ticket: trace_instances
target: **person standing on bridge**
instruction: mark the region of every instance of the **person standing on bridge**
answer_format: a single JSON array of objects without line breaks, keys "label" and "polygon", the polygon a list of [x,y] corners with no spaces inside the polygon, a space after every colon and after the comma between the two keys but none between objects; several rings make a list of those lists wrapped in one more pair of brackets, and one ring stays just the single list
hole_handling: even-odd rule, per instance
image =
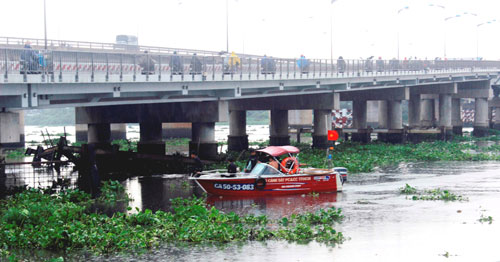
[{"label": "person standing on bridge", "polygon": [[182,74],[182,66],[181,59],[177,53],[175,50],[171,58],[170,65],[172,73],[172,74],[176,75],[178,74]]},{"label": "person standing on bridge", "polygon": [[149,55],[147,49],[145,52],[144,50],[144,55],[140,58],[139,63],[139,65],[142,69],[141,74],[146,75],[154,74],[155,70],[155,65],[156,61]]},{"label": "person standing on bridge", "polygon": [[338,73],[339,73],[343,74],[346,70],[346,63],[342,56],[338,56],[340,57],[337,60],[337,67]]},{"label": "person standing on bridge", "polygon": [[190,67],[190,74],[201,74],[202,70],[202,64],[198,57],[196,53],[194,53],[191,60]]},{"label": "person standing on bridge", "polygon": [[304,57],[306,56],[302,55],[301,55],[299,59],[297,61],[297,65],[299,68],[301,73],[306,73],[306,75],[309,71],[309,60]]}]

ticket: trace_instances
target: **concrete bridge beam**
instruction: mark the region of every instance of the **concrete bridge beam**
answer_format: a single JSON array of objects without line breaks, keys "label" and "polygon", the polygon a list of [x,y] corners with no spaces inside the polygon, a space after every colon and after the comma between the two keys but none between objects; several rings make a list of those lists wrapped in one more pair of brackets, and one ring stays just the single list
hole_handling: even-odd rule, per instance
[{"label": "concrete bridge beam", "polygon": [[288,110],[271,110],[270,137],[270,146],[290,145],[290,138],[288,134]]},{"label": "concrete bridge beam", "polygon": [[189,144],[189,150],[190,154],[196,152],[201,159],[216,159],[217,155],[217,144],[215,140],[215,122],[193,122],[192,125],[192,138]]},{"label": "concrete bridge beam", "polygon": [[248,149],[248,136],[246,132],[246,111],[240,110],[229,111],[229,125],[228,148],[229,151],[242,151]]},{"label": "concrete bridge beam", "polygon": [[24,129],[24,112],[0,112],[0,148],[22,148],[25,146]]},{"label": "concrete bridge beam", "polygon": [[138,153],[151,154],[165,155],[166,150],[165,148],[165,144],[162,140],[162,122],[139,122],[140,130],[140,140],[137,147]]},{"label": "concrete bridge beam", "polygon": [[452,130],[454,135],[460,135],[460,137],[463,133],[462,131],[463,127],[463,124],[461,116],[461,99],[459,98],[453,98],[452,101],[451,108],[451,112]]},{"label": "concrete bridge beam", "polygon": [[475,113],[474,122],[473,129],[474,127],[473,134],[474,136],[479,137],[487,136],[488,134],[488,127],[489,129],[488,120],[488,102],[487,98],[476,98],[475,101]]},{"label": "concrete bridge beam", "polygon": [[330,144],[327,137],[328,131],[332,127],[331,118],[331,110],[314,110],[314,131],[312,136],[313,140],[313,148],[327,148]]}]

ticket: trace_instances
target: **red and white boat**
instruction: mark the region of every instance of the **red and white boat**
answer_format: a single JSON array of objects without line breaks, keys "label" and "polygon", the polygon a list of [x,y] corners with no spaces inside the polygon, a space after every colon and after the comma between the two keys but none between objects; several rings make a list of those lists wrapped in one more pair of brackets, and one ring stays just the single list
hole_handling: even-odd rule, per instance
[{"label": "red and white boat", "polygon": [[320,169],[316,168],[301,168],[298,162],[296,155],[300,152],[298,148],[291,146],[271,146],[260,150],[256,150],[260,153],[271,156],[277,160],[277,156],[288,155],[282,161],[278,161],[280,171],[273,167],[265,163],[258,163],[250,173],[239,173],[235,174],[221,173],[217,170],[204,172],[198,177],[189,177],[193,180],[208,194],[223,196],[259,196],[274,195],[297,194],[305,194],[313,192],[333,192],[342,191],[342,186],[347,177],[347,170],[344,168]]}]

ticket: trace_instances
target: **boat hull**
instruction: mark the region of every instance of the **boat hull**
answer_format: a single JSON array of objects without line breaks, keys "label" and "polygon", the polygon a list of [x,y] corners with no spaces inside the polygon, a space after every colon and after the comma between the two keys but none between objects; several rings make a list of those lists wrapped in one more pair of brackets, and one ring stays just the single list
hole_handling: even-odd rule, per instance
[{"label": "boat hull", "polygon": [[275,176],[263,177],[258,177],[215,178],[193,178],[202,189],[209,194],[223,196],[261,196],[276,195],[299,194],[305,194],[313,192],[334,192],[342,190],[342,185],[340,177],[337,173],[330,173],[332,174],[312,175]]}]

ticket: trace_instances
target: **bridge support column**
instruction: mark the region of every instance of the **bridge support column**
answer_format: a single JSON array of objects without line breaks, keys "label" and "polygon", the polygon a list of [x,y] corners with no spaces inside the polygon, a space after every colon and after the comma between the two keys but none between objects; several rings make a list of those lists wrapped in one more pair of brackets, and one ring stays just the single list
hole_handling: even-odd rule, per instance
[{"label": "bridge support column", "polygon": [[246,111],[241,110],[235,111],[229,111],[229,125],[228,148],[229,151],[242,151],[248,149],[248,136],[246,132]]},{"label": "bridge support column", "polygon": [[192,124],[190,123],[162,123],[162,138],[165,140],[173,138],[191,138],[192,132]]},{"label": "bridge support column", "polygon": [[452,101],[451,108],[451,112],[452,130],[454,135],[457,135],[462,136],[463,132],[462,133],[463,124],[461,116],[461,99],[459,98],[453,98]]},{"label": "bridge support column", "polygon": [[24,129],[24,116],[23,112],[0,112],[0,148],[22,148],[25,146]]},{"label": "bridge support column", "polygon": [[111,139],[111,131],[110,124],[108,123],[101,123],[97,124],[88,124],[88,131],[87,136],[88,134],[87,140],[89,144],[94,144],[96,149],[97,148],[110,148],[111,146],[110,141],[111,143],[110,137]]},{"label": "bridge support column", "polygon": [[330,144],[328,140],[328,130],[332,128],[331,119],[331,110],[314,110],[314,132],[312,136],[313,140],[312,146],[315,148],[327,148]]},{"label": "bridge support column", "polygon": [[385,138],[385,142],[394,143],[400,143],[404,142],[404,137],[402,121],[402,108],[401,104],[402,104],[401,100],[389,100],[387,109],[388,113],[387,112],[388,118],[388,132]]},{"label": "bridge support column", "polygon": [[196,122],[192,124],[192,139],[189,144],[189,150],[190,154],[196,152],[201,159],[215,159],[217,156],[217,144],[215,140],[215,122]]},{"label": "bridge support column", "polygon": [[127,138],[126,133],[127,129],[126,124],[122,123],[118,123],[120,124],[111,124],[111,140],[126,140]]},{"label": "bridge support column", "polygon": [[487,98],[476,98],[475,101],[475,111],[473,136],[479,137],[483,137],[488,135],[488,103]]},{"label": "bridge support column", "polygon": [[353,128],[357,129],[357,133],[352,133],[352,141],[363,142],[361,143],[366,143],[370,141],[370,133],[367,127],[367,100],[353,100]]},{"label": "bridge support column", "polygon": [[162,140],[162,122],[140,122],[140,140],[137,146],[138,153],[150,154],[165,155],[166,150],[165,148],[165,144]]},{"label": "bridge support column", "polygon": [[290,138],[288,132],[288,110],[271,110],[270,137],[270,145],[273,146],[290,145]]},{"label": "bridge support column", "polygon": [[493,110],[495,110],[495,115],[492,120],[492,128],[498,130],[500,130],[500,107],[497,107]]},{"label": "bridge support column", "polygon": [[433,126],[434,116],[434,99],[422,99],[421,110],[421,126],[425,128],[429,128]]},{"label": "bridge support column", "polygon": [[452,137],[452,98],[450,94],[440,94],[439,97],[439,126],[441,130],[441,138],[445,140],[446,140]]},{"label": "bridge support column", "polygon": [[86,124],[76,124],[75,127],[75,138],[77,142],[87,142],[88,140],[88,125]]},{"label": "bridge support column", "polygon": [[388,114],[387,107],[388,105],[386,100],[381,100],[379,101],[378,114],[378,119],[379,125],[378,125],[380,129],[384,129],[388,128],[388,117],[387,112]]},{"label": "bridge support column", "polygon": [[420,94],[411,94],[410,97],[408,109],[409,127],[412,128],[420,128],[421,123],[421,98]]}]

